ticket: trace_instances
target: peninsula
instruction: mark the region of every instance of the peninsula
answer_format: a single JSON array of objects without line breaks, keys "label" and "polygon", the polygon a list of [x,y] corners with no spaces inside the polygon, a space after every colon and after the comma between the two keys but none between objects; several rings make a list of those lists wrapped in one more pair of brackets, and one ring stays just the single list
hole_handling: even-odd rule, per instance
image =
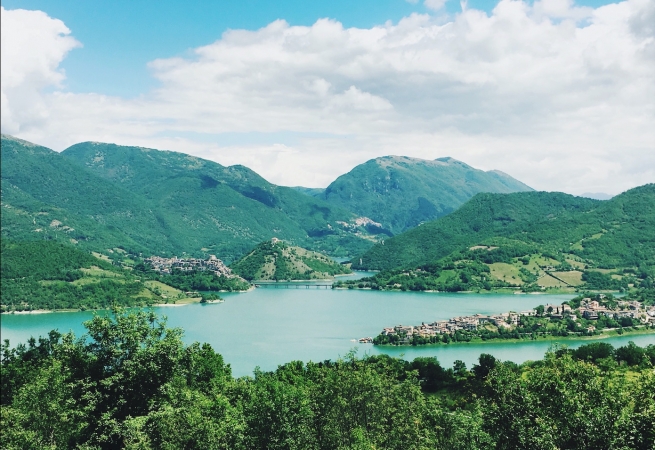
[{"label": "peninsula", "polygon": [[609,332],[623,333],[641,331],[655,331],[655,303],[651,301],[628,300],[618,299],[611,295],[597,294],[589,297],[579,296],[560,305],[542,305],[530,310],[516,312],[512,311],[494,315],[486,315],[478,314],[410,326],[400,325],[384,328],[379,335],[371,340],[374,345],[409,345],[446,344],[457,342],[485,341],[499,339],[504,340],[535,339],[547,337],[565,338],[570,337],[595,336]]},{"label": "peninsula", "polygon": [[307,280],[331,280],[335,276],[353,273],[348,265],[340,264],[325,255],[296,246],[292,246],[285,242],[273,237],[270,241],[262,242],[246,255],[230,266],[233,272],[250,281],[284,281]]}]

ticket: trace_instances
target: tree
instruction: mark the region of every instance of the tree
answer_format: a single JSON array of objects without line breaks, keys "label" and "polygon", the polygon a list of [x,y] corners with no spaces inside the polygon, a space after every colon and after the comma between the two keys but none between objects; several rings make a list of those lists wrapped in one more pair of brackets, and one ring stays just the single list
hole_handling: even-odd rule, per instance
[{"label": "tree", "polygon": [[479,356],[479,364],[473,366],[472,370],[476,377],[480,379],[486,378],[487,376],[496,365],[497,361],[495,357],[489,354],[484,354],[484,353]]}]

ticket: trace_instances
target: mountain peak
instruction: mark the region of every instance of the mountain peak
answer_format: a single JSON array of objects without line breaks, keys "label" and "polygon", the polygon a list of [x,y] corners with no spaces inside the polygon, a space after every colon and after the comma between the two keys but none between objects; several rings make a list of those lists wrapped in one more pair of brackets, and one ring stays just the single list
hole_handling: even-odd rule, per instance
[{"label": "mountain peak", "polygon": [[329,202],[349,209],[361,216],[369,217],[392,233],[398,233],[425,222],[448,214],[479,192],[504,193],[533,190],[529,187],[502,172],[487,172],[474,168],[463,162],[451,157],[444,157],[432,160],[403,156],[390,155],[370,160],[354,168],[348,173],[341,176],[327,187],[322,197]]}]

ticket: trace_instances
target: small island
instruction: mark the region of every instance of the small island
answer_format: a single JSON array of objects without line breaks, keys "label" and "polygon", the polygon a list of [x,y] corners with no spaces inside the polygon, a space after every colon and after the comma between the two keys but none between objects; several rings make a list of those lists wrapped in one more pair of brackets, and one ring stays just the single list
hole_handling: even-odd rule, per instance
[{"label": "small island", "polygon": [[371,342],[376,345],[409,345],[448,344],[452,342],[463,342],[499,340],[534,340],[546,338],[560,338],[594,336],[611,333],[655,332],[655,303],[652,299],[635,296],[639,299],[618,299],[609,294],[596,294],[587,296],[579,296],[560,305],[542,305],[530,310],[516,312],[512,311],[494,315],[476,314],[472,316],[456,317],[446,320],[406,326],[400,325],[385,328]]}]

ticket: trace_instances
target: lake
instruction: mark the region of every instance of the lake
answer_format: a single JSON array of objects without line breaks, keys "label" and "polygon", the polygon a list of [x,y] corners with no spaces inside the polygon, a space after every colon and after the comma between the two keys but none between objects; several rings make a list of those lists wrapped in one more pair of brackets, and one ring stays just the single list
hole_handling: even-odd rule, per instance
[{"label": "lake", "polygon": [[[185,331],[184,342],[209,342],[232,367],[234,376],[250,375],[256,366],[267,371],[292,360],[317,361],[337,358],[356,348],[359,355],[384,353],[409,359],[419,356],[436,356],[446,368],[459,358],[470,367],[482,352],[492,354],[498,358],[519,363],[531,359],[540,359],[553,342],[547,341],[502,342],[423,347],[375,347],[369,344],[359,344],[351,340],[369,336],[374,337],[385,327],[400,324],[412,325],[464,315],[499,313],[512,310],[519,311],[547,303],[558,303],[570,299],[572,295],[531,295],[389,292],[354,290],[307,289],[302,286],[287,288],[262,288],[246,293],[222,294],[226,301],[220,304],[155,307],[156,313],[167,315],[169,326],[180,327]],[[82,322],[93,317],[93,312],[1,315],[1,339],[9,339],[12,344],[25,341],[31,336],[44,335],[53,328],[61,332],[74,331],[78,336],[85,332]],[[655,344],[655,335],[609,337],[603,341],[617,346],[624,345],[631,340],[640,345]],[[578,340],[564,340],[567,345],[574,347],[590,341]]]}]

